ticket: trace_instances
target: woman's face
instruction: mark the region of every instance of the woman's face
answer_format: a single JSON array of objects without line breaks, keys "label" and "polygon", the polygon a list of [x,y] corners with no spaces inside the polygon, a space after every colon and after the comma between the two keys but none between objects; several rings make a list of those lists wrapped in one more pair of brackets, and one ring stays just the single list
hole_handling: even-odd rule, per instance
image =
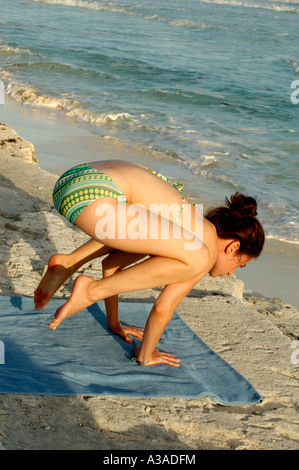
[{"label": "woman's face", "polygon": [[250,256],[242,254],[241,256],[237,251],[223,252],[225,251],[219,253],[217,260],[215,264],[209,273],[212,277],[216,277],[226,275],[232,275],[236,269],[236,268],[241,267],[245,267],[248,262],[252,259]]}]

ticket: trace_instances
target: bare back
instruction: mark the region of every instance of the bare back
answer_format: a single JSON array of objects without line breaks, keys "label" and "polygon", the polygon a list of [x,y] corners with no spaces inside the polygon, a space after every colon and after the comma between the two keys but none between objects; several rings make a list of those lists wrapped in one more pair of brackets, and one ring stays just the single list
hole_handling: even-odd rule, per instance
[{"label": "bare back", "polygon": [[127,199],[127,201],[133,204],[143,204],[148,210],[151,204],[160,204],[164,203],[171,204],[177,203],[181,205],[182,197],[178,191],[172,186],[143,167],[133,163],[117,160],[109,160],[107,161],[94,162],[88,163],[93,167],[106,173],[120,187]]}]

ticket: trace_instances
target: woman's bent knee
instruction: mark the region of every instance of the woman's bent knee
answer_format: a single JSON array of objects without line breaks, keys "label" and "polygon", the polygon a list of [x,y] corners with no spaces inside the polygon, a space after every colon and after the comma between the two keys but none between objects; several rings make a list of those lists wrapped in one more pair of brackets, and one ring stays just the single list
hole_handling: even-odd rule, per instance
[{"label": "woman's bent knee", "polygon": [[116,267],[114,262],[110,255],[109,255],[103,259],[102,262],[102,267],[103,277],[107,277],[114,274],[118,269],[118,267]]}]

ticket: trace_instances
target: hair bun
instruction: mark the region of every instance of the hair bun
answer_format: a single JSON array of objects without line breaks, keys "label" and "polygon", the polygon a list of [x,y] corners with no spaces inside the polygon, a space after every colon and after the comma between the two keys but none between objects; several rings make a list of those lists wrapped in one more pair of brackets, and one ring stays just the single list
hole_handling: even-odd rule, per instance
[{"label": "hair bun", "polygon": [[242,194],[237,192],[231,196],[230,200],[226,197],[226,202],[232,214],[233,215],[239,217],[248,217],[257,215],[257,203],[255,199],[251,197]]}]

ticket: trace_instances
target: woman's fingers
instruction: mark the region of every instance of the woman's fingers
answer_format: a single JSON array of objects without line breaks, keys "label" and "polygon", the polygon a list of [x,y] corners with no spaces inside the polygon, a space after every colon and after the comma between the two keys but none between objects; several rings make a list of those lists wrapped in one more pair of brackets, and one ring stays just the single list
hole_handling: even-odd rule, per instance
[{"label": "woman's fingers", "polygon": [[143,328],[132,327],[130,326],[126,327],[125,325],[124,329],[126,332],[126,333],[134,336],[138,338],[138,339],[142,339],[143,338],[144,330]]},{"label": "woman's fingers", "polygon": [[[180,359],[176,358],[173,354],[168,353],[159,351],[158,349],[155,349],[150,360],[145,362],[143,365],[149,366],[161,364],[165,364],[174,367],[180,367]],[[138,356],[139,348],[140,347],[136,347],[135,349],[135,353],[136,357]]]},{"label": "woman's fingers", "polygon": [[112,332],[113,333],[120,336],[122,338],[126,341],[126,342],[131,343],[133,342],[129,335],[133,336],[141,340],[143,339],[144,330],[143,328],[139,328],[132,326],[127,326],[120,323],[117,328],[110,328]]},{"label": "woman's fingers", "polygon": [[168,353],[164,353],[157,350],[155,350],[153,356],[152,360],[150,365],[157,364],[166,364],[175,367],[180,367],[180,359],[177,358],[173,355]]}]

